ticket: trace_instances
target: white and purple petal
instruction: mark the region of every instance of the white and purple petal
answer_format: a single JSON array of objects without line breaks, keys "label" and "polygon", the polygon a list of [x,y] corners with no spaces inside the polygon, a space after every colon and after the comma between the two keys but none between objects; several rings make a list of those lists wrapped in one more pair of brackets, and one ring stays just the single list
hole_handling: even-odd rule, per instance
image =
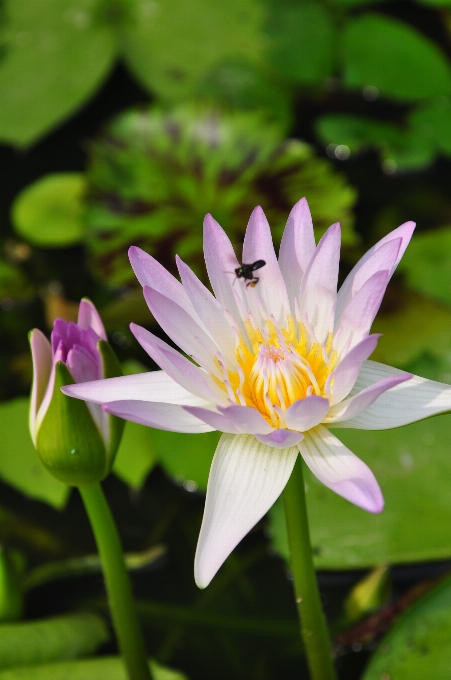
[{"label": "white and purple petal", "polygon": [[316,246],[311,215],[306,199],[302,198],[291,210],[282,238],[279,253],[279,264],[287,289],[292,315],[294,315],[294,299],[299,296],[301,282],[310,261],[314,254]]},{"label": "white and purple petal", "polygon": [[152,371],[152,372],[129,375],[66,386],[61,390],[67,395],[99,404],[105,404],[113,401],[130,400],[171,403],[180,405],[207,406],[210,402],[197,396],[183,387],[162,370]]},{"label": "white and purple petal", "polygon": [[268,424],[268,423],[257,409],[251,407],[238,405],[228,405],[230,406],[223,407],[219,406],[218,411],[223,414],[243,433],[265,435],[270,433],[275,429]]},{"label": "white and purple petal", "polygon": [[370,279],[369,278],[348,304],[344,310],[341,318],[341,323],[334,341],[334,347],[340,356],[345,352],[347,353],[367,336],[379,308],[389,280],[389,271],[383,270],[375,273]]},{"label": "white and purple petal", "polygon": [[230,323],[230,321],[223,308],[212,294],[202,283],[187,265],[177,256],[176,261],[184,288],[193,306],[207,331],[220,349],[222,353],[228,360],[230,366],[233,366],[236,360],[235,353],[236,339]]},{"label": "white and purple petal", "polygon": [[[334,424],[333,427],[343,427],[359,429],[376,430],[389,429],[409,424],[433,416],[451,411],[451,386],[430,380],[414,375],[408,380],[397,385],[383,394],[368,408],[362,413],[348,420]],[[362,366],[357,380],[351,393],[352,396],[383,379],[393,376],[406,375],[403,371],[386,365],[371,361],[366,361]]]},{"label": "white and purple petal", "polygon": [[96,333],[98,337],[106,341],[107,337],[101,318],[97,310],[91,301],[85,298],[83,298],[80,303],[79,307],[77,324],[81,329],[86,330],[90,328]]},{"label": "white and purple petal", "polygon": [[36,417],[45,395],[52,370],[52,352],[50,342],[39,329],[34,329],[30,335],[30,343],[33,367],[33,382],[31,394],[31,400],[29,416],[29,424],[31,436],[36,446]]},{"label": "white and purple petal", "polygon": [[225,560],[241,540],[269,509],[284,489],[294,466],[298,454],[297,447],[277,449],[258,442],[252,435],[239,435],[223,434],[220,440],[210,469],[204,515],[195,558],[195,579],[198,586],[202,588],[207,586]]},{"label": "white and purple petal", "polygon": [[212,339],[190,314],[185,311],[181,306],[161,293],[146,286],[144,290],[144,296],[150,310],[161,327],[173,342],[196,361],[204,368],[210,371],[214,370],[215,366],[213,359],[219,349]]},{"label": "white and purple petal", "polygon": [[235,271],[240,265],[237,259],[230,240],[220,225],[219,225],[209,213],[204,219],[204,256],[208,275],[214,295],[223,308],[229,311],[238,324],[240,331],[244,332],[239,311],[236,302],[235,296],[239,295],[241,301],[245,302],[245,292],[244,287],[234,286],[236,277]]},{"label": "white and purple petal", "polygon": [[377,382],[351,397],[344,400],[331,408],[323,422],[329,424],[332,428],[335,423],[352,419],[367,409],[385,392],[391,389],[397,385],[411,378],[412,374],[406,374],[402,375],[390,376]]},{"label": "white and purple petal", "polygon": [[299,451],[307,465],[315,476],[326,486],[355,505],[373,513],[378,513],[382,511],[384,503],[382,494],[378,484],[373,474],[366,464],[356,456],[325,427],[321,425],[307,432],[304,439],[299,445]]},{"label": "white and purple petal", "polygon": [[161,402],[136,401],[132,400],[124,400],[120,401],[114,401],[103,405],[104,411],[133,422],[158,429],[183,433],[201,433],[213,431],[215,428],[208,425],[186,411],[183,406]]},{"label": "white and purple petal", "polygon": [[218,431],[231,434],[243,434],[231,421],[226,414],[218,412],[219,411],[210,404],[210,407],[184,406],[184,410]]},{"label": "white and purple petal", "polygon": [[226,395],[221,394],[220,389],[209,375],[164,342],[142,327],[132,323],[130,329],[142,347],[161,368],[176,382],[188,391],[209,402],[222,403],[227,403]]},{"label": "white and purple petal", "polygon": [[329,400],[320,396],[312,395],[294,402],[286,411],[285,416],[286,424],[289,429],[301,432],[304,432],[319,424],[326,415],[330,407]]},{"label": "white and purple petal", "polygon": [[143,288],[147,286],[161,293],[181,306],[194,318],[198,320],[197,315],[182,284],[173,276],[153,257],[138,247],[132,246],[128,251],[130,263],[139,282]]},{"label": "white and purple petal", "polygon": [[[339,323],[343,309],[367,279],[371,277],[377,270],[389,269],[389,279],[391,278],[409,243],[415,227],[415,222],[407,222],[388,234],[365,253],[348,275],[340,289],[338,295],[336,315],[337,322]],[[388,247],[389,242],[394,242]],[[392,256],[395,251],[395,257]]]},{"label": "white and purple petal", "polygon": [[265,266],[258,271],[258,288],[246,286],[246,291],[248,303],[255,318],[258,318],[255,307],[255,293],[257,292],[266,313],[266,318],[272,315],[280,325],[284,324],[290,311],[285,283],[276,257],[269,225],[261,206],[257,206],[253,211],[248,222],[243,245],[243,262],[249,264],[259,260],[265,261]]},{"label": "white and purple petal", "polygon": [[279,428],[270,433],[265,435],[257,434],[255,436],[258,441],[268,446],[280,449],[286,449],[297,445],[304,437],[303,433],[281,428]]},{"label": "white and purple petal", "polygon": [[333,386],[331,404],[332,406],[342,401],[351,391],[356,381],[362,365],[368,358],[376,348],[378,340],[381,336],[380,334],[374,334],[369,336],[353,347],[342,359],[333,373]]},{"label": "white and purple petal", "polygon": [[324,343],[329,332],[333,330],[334,311],[337,297],[337,287],[341,231],[338,223],[331,226],[322,237],[308,266],[302,281],[299,297],[300,320],[309,328],[314,328],[317,343]]}]

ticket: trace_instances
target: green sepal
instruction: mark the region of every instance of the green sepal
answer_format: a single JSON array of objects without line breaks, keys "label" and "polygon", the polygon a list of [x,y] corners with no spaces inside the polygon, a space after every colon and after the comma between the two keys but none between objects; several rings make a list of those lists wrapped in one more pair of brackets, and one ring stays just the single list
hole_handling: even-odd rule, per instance
[{"label": "green sepal", "polygon": [[[125,420],[116,416],[110,414],[106,414],[108,425],[108,440],[106,443],[109,467],[111,469],[120,444],[125,424]],[[105,378],[119,377],[123,375],[122,368],[116,355],[110,344],[104,340],[100,340],[97,345],[102,364],[102,373]]]},{"label": "green sepal", "polygon": [[52,398],[43,420],[38,429],[36,446],[39,457],[49,472],[61,482],[73,486],[98,482],[108,474],[110,466],[104,442],[85,402],[64,395],[59,388],[75,383],[71,374],[64,362],[57,362],[55,369],[55,381]]}]

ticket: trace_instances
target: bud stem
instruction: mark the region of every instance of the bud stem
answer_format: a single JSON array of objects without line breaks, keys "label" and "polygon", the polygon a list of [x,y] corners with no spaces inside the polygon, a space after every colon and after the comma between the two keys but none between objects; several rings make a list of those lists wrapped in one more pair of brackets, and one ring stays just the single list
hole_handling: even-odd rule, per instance
[{"label": "bud stem", "polygon": [[312,680],[337,680],[332,658],[330,641],[323,611],[313,563],[313,558],[309,532],[302,464],[302,460],[299,455],[283,494],[290,552],[296,604],[299,616],[301,633]]},{"label": "bud stem", "polygon": [[121,544],[115,523],[100,484],[96,484],[79,486],[79,490],[93,530],[101,561],[112,618],[118,641],[119,647],[127,669],[130,680],[152,680],[148,664],[143,640],[135,608],[130,581],[126,568]]}]

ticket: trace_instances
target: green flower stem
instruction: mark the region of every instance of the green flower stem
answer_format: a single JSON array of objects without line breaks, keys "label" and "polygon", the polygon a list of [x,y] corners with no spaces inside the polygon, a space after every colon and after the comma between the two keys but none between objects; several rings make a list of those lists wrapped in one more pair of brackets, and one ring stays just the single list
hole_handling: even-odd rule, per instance
[{"label": "green flower stem", "polygon": [[116,527],[108,505],[100,484],[96,484],[79,486],[79,490],[87,512],[96,541],[102,565],[111,612],[120,650],[126,666],[130,680],[151,680],[144,644],[135,608],[130,581],[126,568],[122,548]]},{"label": "green flower stem", "polygon": [[337,678],[332,659],[331,648],[327,627],[321,604],[320,596],[315,573],[309,532],[302,464],[302,460],[299,455],[283,494],[291,558],[291,562],[296,602],[300,623],[300,628],[312,680],[336,680]]}]

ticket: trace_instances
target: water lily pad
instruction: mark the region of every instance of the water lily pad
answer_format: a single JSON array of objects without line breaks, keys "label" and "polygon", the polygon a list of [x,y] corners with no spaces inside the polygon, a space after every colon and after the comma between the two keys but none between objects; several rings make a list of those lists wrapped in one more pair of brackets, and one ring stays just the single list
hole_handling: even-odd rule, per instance
[{"label": "water lily pad", "polygon": [[97,15],[97,0],[43,0],[37,2],[32,0],[6,0],[2,14],[3,43],[5,48],[0,65],[0,139],[19,145],[28,145],[44,134],[78,107],[96,90],[112,65],[116,48],[116,36],[107,24],[100,21]]},{"label": "water lily pad", "polygon": [[135,2],[134,21],[124,27],[123,49],[126,62],[136,76],[151,92],[155,92],[165,99],[179,99],[193,93],[199,81],[216,65],[228,58],[248,57],[254,62],[262,52],[263,38],[261,27],[263,20],[263,7],[254,0],[230,0],[226,3],[213,3],[208,0],[194,0],[182,3],[178,0],[165,0],[165,3]]},{"label": "water lily pad", "polygon": [[0,669],[4,669],[14,667],[31,665],[75,658],[92,653],[102,644],[109,640],[110,634],[106,621],[101,617],[92,613],[81,613],[59,616],[35,621],[0,624]]},{"label": "water lily pad", "polygon": [[177,433],[153,429],[152,434],[155,447],[155,453],[164,470],[179,483],[183,483],[187,489],[192,491],[198,488],[202,491],[206,489],[211,462],[220,436],[218,432],[213,432],[193,435]]},{"label": "water lily pad", "polygon": [[64,247],[80,242],[84,234],[84,212],[83,201],[86,185],[84,177],[81,173],[58,173],[45,176],[23,190],[17,198],[13,206],[12,215],[15,228],[19,235],[34,245],[44,247]]},{"label": "water lily pad", "polygon": [[151,429],[142,425],[131,422],[126,422],[125,428],[113,468],[113,472],[128,485],[134,488],[138,488],[142,486],[146,478],[156,463],[152,433]]},{"label": "water lily pad", "polygon": [[451,103],[449,97],[436,97],[436,99],[426,105],[413,110],[408,119],[413,133],[418,138],[428,138],[435,147],[437,151],[449,156],[451,153]]},{"label": "water lily pad", "polygon": [[346,145],[352,153],[357,153],[368,148],[374,148],[381,153],[381,161],[389,160],[395,163],[395,167],[400,170],[411,170],[420,168],[432,162],[436,153],[436,144],[430,137],[417,131],[403,129],[395,124],[371,119],[366,117],[347,114],[327,114],[318,119],[316,127],[319,136],[325,144]]},{"label": "water lily pad", "polygon": [[380,92],[398,100],[414,101],[422,98],[449,94],[451,90],[451,69],[445,56],[435,44],[420,33],[402,22],[379,15],[367,13],[348,23],[343,38],[344,80],[346,86],[353,88],[371,85],[377,87]]},{"label": "water lily pad", "polygon": [[284,76],[304,84],[317,84],[330,75],[333,67],[335,32],[333,21],[326,7],[318,2],[286,3],[279,1],[274,3],[268,20],[267,31],[270,39],[269,56],[272,65]]},{"label": "water lily pad", "polygon": [[[393,309],[387,313],[378,315],[373,323],[372,332],[384,335],[379,341],[378,346],[373,354],[372,359],[402,368],[426,351],[437,357],[449,354],[451,346],[451,307],[405,289]],[[437,277],[442,276],[437,268]]]},{"label": "water lily pad", "polygon": [[404,612],[393,628],[380,643],[363,676],[363,680],[380,680],[384,678],[395,678],[401,680],[449,680],[451,676],[451,578],[447,579],[430,591]]},{"label": "water lily pad", "polygon": [[[127,675],[123,661],[120,657],[103,657],[96,659],[90,659],[48,664],[37,666],[13,669],[0,672],[0,680],[38,680],[98,680],[99,678],[111,680],[127,680]],[[154,680],[187,680],[187,676],[180,672],[168,668],[150,660],[149,664]]]},{"label": "water lily pad", "polygon": [[2,434],[2,439],[0,453],[0,476],[4,481],[28,496],[45,502],[56,508],[62,508],[67,500],[70,490],[67,486],[59,482],[48,473],[40,461],[32,443],[28,428],[28,419],[29,403],[27,398],[19,398],[14,400],[0,404],[0,430]]},{"label": "water lily pad", "polygon": [[451,226],[440,229],[416,234],[409,246],[399,265],[400,269],[404,274],[408,283],[411,288],[445,303],[451,306]]}]

